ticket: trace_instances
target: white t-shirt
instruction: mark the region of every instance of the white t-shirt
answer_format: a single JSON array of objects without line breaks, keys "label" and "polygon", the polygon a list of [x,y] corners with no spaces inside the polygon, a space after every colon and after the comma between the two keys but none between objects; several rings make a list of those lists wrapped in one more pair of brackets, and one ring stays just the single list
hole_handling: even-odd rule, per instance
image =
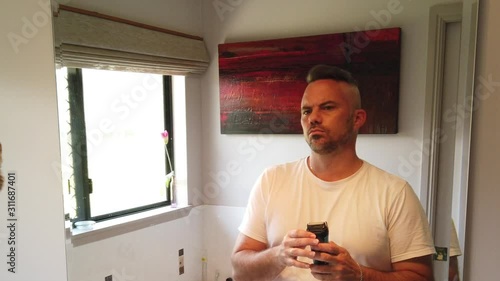
[{"label": "white t-shirt", "polygon": [[[314,176],[307,166],[307,158],[297,161],[268,168],[258,179],[252,190],[243,221],[239,228],[240,232],[271,247],[279,245],[286,234],[293,229],[305,229],[309,222],[327,221],[329,228],[329,240],[347,249],[352,257],[361,264],[382,271],[391,271],[391,263],[434,253],[434,247],[426,216],[416,195],[407,182],[366,162],[362,166],[356,173],[345,179],[333,182],[326,182]],[[308,270],[288,266],[276,280],[315,280]]]}]

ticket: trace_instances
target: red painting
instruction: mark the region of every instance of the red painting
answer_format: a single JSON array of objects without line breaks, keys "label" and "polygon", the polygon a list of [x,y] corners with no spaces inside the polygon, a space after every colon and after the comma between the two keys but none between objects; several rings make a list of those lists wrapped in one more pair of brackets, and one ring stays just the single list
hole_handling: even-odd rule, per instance
[{"label": "red painting", "polygon": [[300,103],[306,84],[305,77],[310,68],[318,64],[334,65],[350,71],[358,82],[362,99],[362,106],[367,112],[367,120],[359,133],[370,134],[397,134],[398,120],[400,58],[400,27],[376,30],[259,41],[219,44],[220,117],[222,134],[301,134],[300,115]]}]

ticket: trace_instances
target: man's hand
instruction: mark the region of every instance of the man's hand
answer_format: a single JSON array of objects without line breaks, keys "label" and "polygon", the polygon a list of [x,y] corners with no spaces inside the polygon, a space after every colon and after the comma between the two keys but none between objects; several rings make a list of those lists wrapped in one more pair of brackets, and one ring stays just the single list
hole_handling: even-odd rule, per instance
[{"label": "man's hand", "polygon": [[347,250],[339,246],[333,242],[321,243],[315,246],[311,246],[311,250],[315,251],[315,255],[312,259],[322,261],[329,263],[326,265],[311,265],[310,267],[312,275],[319,280],[346,280],[359,281],[361,276],[361,269],[356,261],[352,258]]},{"label": "man's hand", "polygon": [[312,259],[322,261],[329,263],[326,265],[310,265],[311,274],[318,280],[338,280],[357,281],[361,280],[362,275],[364,280],[378,280],[393,281],[397,280],[426,281],[433,281],[432,262],[432,255],[417,257],[398,262],[392,263],[392,270],[387,272],[377,270],[361,266],[354,260],[346,249],[339,246],[333,242],[321,243],[315,246],[311,246],[311,250],[317,254]]},{"label": "man's hand", "polygon": [[306,248],[308,246],[314,247],[318,245],[319,241],[314,234],[305,230],[298,229],[289,231],[282,241],[279,247],[279,259],[283,266],[292,266],[302,268],[310,268],[310,264],[298,260],[297,257],[305,257],[311,259],[316,256],[316,253]]},{"label": "man's hand", "polygon": [[292,266],[300,268],[310,268],[310,264],[296,260],[300,257],[314,258],[315,252],[308,249],[308,246],[314,246],[318,245],[319,241],[314,234],[305,230],[297,230],[290,230],[285,236],[280,244],[270,248],[269,249],[267,244],[256,240],[240,233],[237,240],[232,257],[233,273],[234,280],[274,280],[287,266]]}]

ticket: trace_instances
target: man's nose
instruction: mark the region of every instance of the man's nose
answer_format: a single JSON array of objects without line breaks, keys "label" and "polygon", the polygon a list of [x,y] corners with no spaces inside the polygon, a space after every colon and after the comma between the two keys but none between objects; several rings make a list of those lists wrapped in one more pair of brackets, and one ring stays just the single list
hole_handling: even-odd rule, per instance
[{"label": "man's nose", "polygon": [[308,117],[309,119],[309,123],[312,124],[317,124],[321,123],[321,116],[318,110],[312,110]]}]

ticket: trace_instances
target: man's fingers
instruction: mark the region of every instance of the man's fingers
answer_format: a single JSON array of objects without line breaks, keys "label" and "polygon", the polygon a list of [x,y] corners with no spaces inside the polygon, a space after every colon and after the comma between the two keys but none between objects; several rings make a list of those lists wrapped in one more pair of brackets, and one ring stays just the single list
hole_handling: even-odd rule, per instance
[{"label": "man's fingers", "polygon": [[290,266],[301,268],[308,269],[310,268],[310,264],[294,259],[289,259],[287,265]]},{"label": "man's fingers", "polygon": [[292,230],[287,233],[283,240],[283,243],[286,248],[304,248],[308,246],[313,246],[318,244],[319,240],[315,238],[315,235],[311,233],[304,230],[298,229],[294,230]]},{"label": "man's fingers", "polygon": [[312,251],[304,249],[298,248],[289,248],[288,251],[288,255],[295,258],[300,257],[312,258],[316,256],[316,253]]},{"label": "man's fingers", "polygon": [[311,258],[315,256],[315,252],[313,252],[309,250],[297,248],[288,248],[285,252],[288,257],[286,260],[286,265],[289,266],[297,267],[302,268],[306,268],[306,269],[310,268],[310,264],[299,259],[299,257],[304,257]]},{"label": "man's fingers", "polygon": [[346,253],[346,250],[332,242],[328,242],[330,243],[320,243],[316,245],[311,245],[311,250],[320,252],[324,252],[328,253],[332,255],[338,255],[344,253]]},{"label": "man's fingers", "polygon": [[[338,263],[337,262],[336,256],[329,253],[321,252],[314,252],[315,254],[311,259],[315,260],[320,261],[326,262],[331,265],[334,264]],[[324,266],[319,266],[320,268]],[[321,270],[318,272],[322,272]]]},{"label": "man's fingers", "polygon": [[308,246],[314,246],[318,245],[319,241],[318,239],[312,238],[294,238],[292,239],[287,239],[283,242],[286,248],[304,248]]},{"label": "man's fingers", "polygon": [[282,258],[282,262],[287,266],[290,266],[309,269],[310,267],[310,261],[306,262],[297,258],[305,258],[312,259],[318,254],[310,249],[313,247],[316,247],[319,243],[319,241],[314,234],[305,230],[299,229],[289,231],[283,239],[282,244],[282,250],[281,254]]},{"label": "man's fingers", "polygon": [[289,231],[288,236],[288,237],[293,238],[316,238],[315,234],[312,233],[308,231],[301,229],[297,229]]}]

